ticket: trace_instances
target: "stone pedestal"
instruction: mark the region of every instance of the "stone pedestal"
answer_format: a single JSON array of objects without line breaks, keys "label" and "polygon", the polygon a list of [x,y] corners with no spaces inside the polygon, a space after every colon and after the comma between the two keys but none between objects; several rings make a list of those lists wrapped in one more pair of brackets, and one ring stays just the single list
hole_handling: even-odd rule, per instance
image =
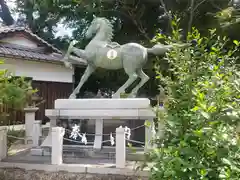
[{"label": "stone pedestal", "polygon": [[7,157],[7,128],[5,127],[0,127],[0,161]]},{"label": "stone pedestal", "polygon": [[[55,109],[47,109],[44,114],[49,117],[51,122],[50,123],[52,127],[56,126],[56,119],[95,119],[95,139],[93,147],[96,149],[101,149],[102,145],[102,137],[104,120],[120,121],[119,120],[123,121],[131,119],[132,120],[140,120],[144,121],[147,120],[153,121],[155,114],[152,109],[150,105],[150,100],[145,98],[134,98],[130,99],[126,98],[127,99],[59,99],[55,101]],[[41,146],[44,147],[52,147],[52,142],[53,142],[51,133],[50,132],[44,141]],[[151,131],[147,126],[146,128],[147,144],[147,148],[150,148]]]},{"label": "stone pedestal", "polygon": [[29,108],[24,108],[25,114],[25,144],[32,144],[33,142],[34,127],[35,117],[35,112],[40,108],[34,107],[27,107]]}]

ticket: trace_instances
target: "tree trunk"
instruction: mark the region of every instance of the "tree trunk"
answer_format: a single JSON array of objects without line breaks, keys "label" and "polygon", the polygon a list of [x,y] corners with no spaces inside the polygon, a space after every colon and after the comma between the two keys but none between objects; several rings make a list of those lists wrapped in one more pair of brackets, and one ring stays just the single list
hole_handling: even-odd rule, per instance
[{"label": "tree trunk", "polygon": [[0,0],[0,4],[1,8],[0,16],[4,23],[8,26],[12,25],[13,23],[14,25],[14,20],[6,3],[4,0]]}]

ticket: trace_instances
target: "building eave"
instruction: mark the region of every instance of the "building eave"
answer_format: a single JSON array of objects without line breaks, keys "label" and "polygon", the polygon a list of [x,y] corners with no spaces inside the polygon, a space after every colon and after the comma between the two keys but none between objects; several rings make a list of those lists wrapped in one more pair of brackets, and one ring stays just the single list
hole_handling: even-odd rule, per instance
[{"label": "building eave", "polygon": [[0,28],[0,39],[5,38],[7,34],[8,35],[16,33],[23,33],[25,34],[36,41],[48,47],[49,48],[50,48],[55,52],[60,53],[58,54],[62,54],[62,51],[52,45],[46,41],[30,31],[29,29],[22,27],[3,27],[5,28]]}]

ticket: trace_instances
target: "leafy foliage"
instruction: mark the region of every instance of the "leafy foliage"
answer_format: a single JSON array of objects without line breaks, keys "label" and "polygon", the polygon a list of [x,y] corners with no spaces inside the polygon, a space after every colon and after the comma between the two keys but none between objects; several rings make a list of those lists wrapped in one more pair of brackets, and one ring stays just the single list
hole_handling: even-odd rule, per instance
[{"label": "leafy foliage", "polygon": [[239,9],[235,9],[234,7],[229,7],[227,8],[222,10],[216,14],[216,17],[220,23],[221,27],[225,29],[237,24],[239,24],[240,20],[239,11]]},{"label": "leafy foliage", "polygon": [[[188,29],[189,24],[188,20],[192,17],[192,24],[195,26],[200,27],[201,31],[205,31],[206,27],[210,27],[219,23],[211,18],[209,18],[209,13],[216,13],[221,8],[226,8],[228,1],[210,0],[194,0],[194,6],[190,7],[189,0],[158,0],[154,1],[138,0],[98,1],[100,0],[17,0],[17,11],[26,15],[27,22],[31,30],[42,38],[48,41],[61,49],[66,50],[71,39],[74,39],[79,41],[78,47],[83,49],[88,42],[84,37],[84,33],[89,24],[93,20],[93,15],[106,17],[112,20],[114,27],[114,40],[122,44],[129,42],[137,42],[142,44],[147,47],[151,47],[149,40],[158,32],[160,26],[164,33],[169,33],[171,30],[169,20],[171,17],[171,13],[166,12],[177,12],[181,15],[182,21],[181,25],[183,29]],[[114,91],[125,82],[128,76],[122,76],[122,72],[107,72],[104,70],[99,70],[91,76],[89,83],[85,84],[86,88],[97,91],[96,86],[100,88],[108,88]],[[149,63],[146,66],[146,73],[151,76],[150,80],[144,88],[144,95],[147,91],[148,96],[155,96],[157,87],[154,79],[155,75],[154,71],[152,69],[152,62],[155,57],[150,57]],[[58,23],[61,23],[73,30],[72,37],[65,36],[63,37],[58,37],[54,36]],[[79,78],[77,74],[82,74],[81,69],[77,67],[75,80],[78,82]],[[195,12],[190,16],[190,11]],[[97,80],[100,84],[95,84]],[[117,77],[118,81],[114,81]]]},{"label": "leafy foliage", "polygon": [[[172,30],[169,27],[169,21],[171,14],[165,11],[177,12],[181,15],[182,21],[182,25],[186,30],[189,23],[190,10],[195,11],[192,15],[194,25],[204,30],[203,25],[207,27],[217,23],[211,18],[209,18],[209,13],[216,13],[219,9],[226,8],[228,1],[210,0],[204,0],[198,1],[194,0],[193,7],[190,7],[190,4],[188,0],[161,0],[157,1],[135,0],[104,1],[94,0],[17,0],[17,11],[26,15],[27,21],[31,30],[43,38],[50,41],[60,48],[67,48],[66,42],[71,38],[81,41],[80,46],[85,46],[86,42],[84,39],[84,33],[90,22],[92,21],[93,15],[106,17],[110,19],[114,22],[114,28],[116,35],[115,40],[121,43],[125,43],[131,41],[136,41],[148,44],[148,43],[160,26],[163,31],[167,33]],[[55,38],[54,35],[55,29],[58,23],[62,23],[68,27],[73,28],[73,37],[61,37]]]},{"label": "leafy foliage", "polygon": [[[220,179],[228,179],[235,180],[240,179],[240,142],[239,135],[237,131],[237,125],[240,121],[240,73],[238,65],[234,62],[238,59],[235,55],[239,48],[240,43],[235,40],[230,46],[227,38],[218,36],[215,29],[209,30],[208,36],[202,36],[197,29],[193,28],[191,33],[187,35],[187,42],[193,45],[185,49],[174,48],[172,51],[167,53],[166,58],[170,65],[170,74],[164,77],[161,72],[157,71],[160,84],[164,84],[167,95],[167,99],[164,105],[166,111],[162,112],[158,114],[160,121],[164,122],[166,130],[164,138],[157,140],[158,148],[156,148],[150,153],[149,160],[154,164],[152,168],[152,179],[156,180],[163,179],[182,179],[180,180],[197,179],[213,180]],[[160,34],[156,35],[156,41],[164,41],[169,44],[173,42],[181,42],[181,31],[179,28],[179,21],[176,17],[172,24],[174,28],[172,37]]]},{"label": "leafy foliage", "polygon": [[[3,111],[4,107],[8,107],[8,111],[9,110],[13,112],[17,110],[21,110],[22,109],[27,105],[29,97],[36,91],[32,89],[30,82],[25,81],[25,79],[20,77],[21,78],[16,78],[12,77],[10,73],[8,71],[1,68],[0,71],[0,107]],[[8,114],[7,112],[1,112],[1,114],[0,119],[4,120]],[[2,60],[1,62],[0,60],[0,65],[3,64]],[[6,124],[6,121],[1,123]]]}]

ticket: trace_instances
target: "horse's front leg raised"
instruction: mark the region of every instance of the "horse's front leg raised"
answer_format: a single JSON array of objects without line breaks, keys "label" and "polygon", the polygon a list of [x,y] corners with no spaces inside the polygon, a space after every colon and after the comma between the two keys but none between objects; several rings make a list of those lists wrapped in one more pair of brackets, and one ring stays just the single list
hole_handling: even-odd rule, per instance
[{"label": "horse's front leg raised", "polygon": [[74,44],[73,40],[69,45],[68,49],[65,55],[62,60],[64,63],[64,64],[67,68],[71,68],[72,70],[72,63],[69,62],[71,51],[72,53],[72,49],[74,45]]},{"label": "horse's front leg raised", "polygon": [[83,75],[82,76],[80,81],[78,85],[74,90],[70,96],[69,99],[76,99],[76,94],[78,94],[80,90],[83,85],[88,79],[93,72],[94,72],[96,68],[90,65],[88,65]]},{"label": "horse's front leg raised", "polygon": [[87,59],[87,57],[85,51],[85,50],[80,49],[73,47],[72,48],[72,52],[74,52],[78,57],[83,59]]},{"label": "horse's front leg raised", "polygon": [[72,68],[72,64],[75,64],[71,62],[70,63],[71,59],[73,59],[75,61],[79,61],[80,64],[84,62],[81,60],[79,60],[76,58],[71,58],[71,53],[74,52],[78,57],[86,60],[86,58],[85,51],[81,49],[75,48],[74,45],[74,41],[72,41],[69,45],[68,49],[63,59],[64,63],[66,67]]}]

